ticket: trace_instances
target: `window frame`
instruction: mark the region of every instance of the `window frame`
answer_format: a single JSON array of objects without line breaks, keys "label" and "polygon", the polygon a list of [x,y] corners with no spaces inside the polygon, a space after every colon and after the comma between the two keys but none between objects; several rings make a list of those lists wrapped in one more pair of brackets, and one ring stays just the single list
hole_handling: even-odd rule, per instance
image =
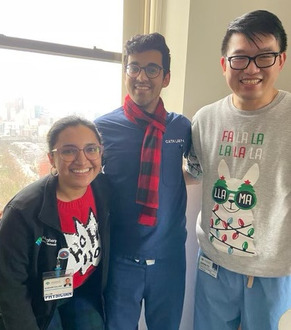
[{"label": "window frame", "polygon": [[9,37],[2,34],[0,36],[0,48],[14,50],[22,51],[26,51],[51,55],[65,56],[77,58],[118,63],[122,63],[122,53],[107,51],[94,47],[93,49],[54,43],[13,37]]}]

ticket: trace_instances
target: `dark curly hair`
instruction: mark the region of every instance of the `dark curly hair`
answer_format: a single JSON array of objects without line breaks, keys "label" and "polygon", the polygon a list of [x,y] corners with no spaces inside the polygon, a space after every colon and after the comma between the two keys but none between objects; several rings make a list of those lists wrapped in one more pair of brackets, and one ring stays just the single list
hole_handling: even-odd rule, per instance
[{"label": "dark curly hair", "polygon": [[158,33],[152,33],[148,34],[141,35],[139,34],[134,36],[129,40],[125,43],[124,50],[124,66],[126,67],[128,63],[128,56],[135,53],[139,53],[150,50],[156,50],[162,53],[162,63],[164,71],[164,75],[170,72],[170,52],[168,47],[166,44],[164,36]]}]

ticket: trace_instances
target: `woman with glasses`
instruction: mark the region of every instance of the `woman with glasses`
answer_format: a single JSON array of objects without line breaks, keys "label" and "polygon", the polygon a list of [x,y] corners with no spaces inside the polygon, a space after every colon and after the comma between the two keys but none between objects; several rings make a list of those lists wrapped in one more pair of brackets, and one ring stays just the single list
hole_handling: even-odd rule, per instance
[{"label": "woman with glasses", "polygon": [[[101,164],[102,148],[100,135],[91,121],[74,116],[70,116],[61,119],[54,123],[47,135],[48,149],[48,157],[52,167],[51,174],[39,180],[20,191],[5,207],[0,226],[0,309],[6,330],[28,330],[47,329],[51,330],[72,329],[104,329],[103,291],[105,286],[107,274],[109,234],[108,212],[109,196],[109,186],[105,175],[101,173]],[[70,280],[71,286],[65,285]]]}]

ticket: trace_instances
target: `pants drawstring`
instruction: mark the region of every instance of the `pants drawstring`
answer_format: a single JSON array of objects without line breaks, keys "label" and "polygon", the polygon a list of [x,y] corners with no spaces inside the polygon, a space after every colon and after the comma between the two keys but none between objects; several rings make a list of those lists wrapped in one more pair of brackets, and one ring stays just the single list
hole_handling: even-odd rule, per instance
[{"label": "pants drawstring", "polygon": [[247,282],[247,286],[248,288],[252,288],[254,280],[254,276],[247,276],[248,281]]}]

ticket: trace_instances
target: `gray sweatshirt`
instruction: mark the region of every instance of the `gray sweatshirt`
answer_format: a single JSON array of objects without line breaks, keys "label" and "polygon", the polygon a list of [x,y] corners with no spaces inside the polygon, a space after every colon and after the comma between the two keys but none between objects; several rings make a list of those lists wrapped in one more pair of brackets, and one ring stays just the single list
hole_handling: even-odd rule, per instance
[{"label": "gray sweatshirt", "polygon": [[188,160],[187,171],[199,179],[203,177],[203,192],[202,209],[197,222],[197,237],[202,251],[215,263],[235,272],[247,275],[269,277],[291,275],[291,136],[291,94],[280,90],[276,97],[269,105],[254,111],[245,111],[234,108],[231,95],[204,107],[195,114],[192,121],[192,131],[193,147]]}]

